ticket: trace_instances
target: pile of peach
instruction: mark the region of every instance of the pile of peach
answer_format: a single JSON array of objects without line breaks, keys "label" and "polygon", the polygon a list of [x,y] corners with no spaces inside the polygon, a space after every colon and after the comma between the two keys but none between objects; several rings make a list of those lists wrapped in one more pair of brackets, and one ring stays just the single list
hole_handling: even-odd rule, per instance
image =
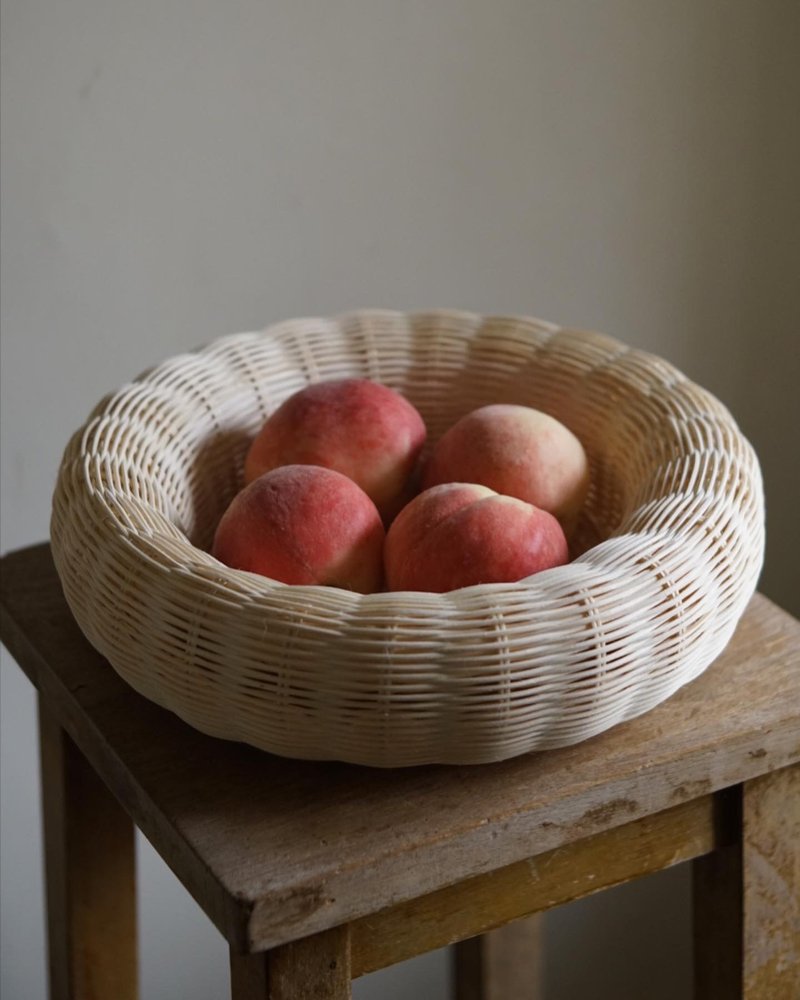
[{"label": "pile of peach", "polygon": [[427,431],[419,413],[405,398],[383,385],[368,380],[350,379],[317,383],[291,396],[271,415],[250,447],[245,464],[245,486],[223,514],[214,538],[212,554],[228,566],[261,574],[283,583],[330,585],[366,594],[377,590],[443,592],[479,583],[513,582],[568,561],[567,536],[585,499],[589,477],[588,462],[580,441],[562,424],[544,413],[522,406],[500,404],[483,407],[464,416],[441,437],[421,471],[418,466]]}]

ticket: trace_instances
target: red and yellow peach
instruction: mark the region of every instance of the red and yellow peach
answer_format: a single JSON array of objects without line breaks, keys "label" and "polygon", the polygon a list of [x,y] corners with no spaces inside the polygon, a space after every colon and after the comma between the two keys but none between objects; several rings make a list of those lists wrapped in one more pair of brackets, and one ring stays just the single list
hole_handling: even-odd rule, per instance
[{"label": "red and yellow peach", "polygon": [[549,415],[529,407],[507,404],[494,404],[471,411],[450,428],[437,443],[423,473],[423,489],[449,482],[469,482],[486,486],[498,493],[525,501],[553,514],[568,532],[572,528],[587,494],[589,483],[589,464],[581,442],[567,427]]},{"label": "red and yellow peach", "polygon": [[315,584],[335,586],[365,594],[378,590],[382,580],[382,550],[385,534],[380,516],[374,504],[358,485],[339,472],[312,465],[287,465],[273,470],[255,479],[234,498],[217,526],[211,554],[230,567],[257,573],[287,584]]},{"label": "red and yellow peach", "polygon": [[388,531],[384,549],[386,579],[389,590],[443,592],[476,584],[513,582],[568,561],[567,542],[559,522],[549,513],[519,499],[500,495],[486,487],[469,483],[448,483],[425,490],[401,511]]},{"label": "red and yellow peach", "polygon": [[289,397],[268,419],[250,447],[245,464],[245,481],[250,482],[271,469],[290,464],[318,465],[338,471],[358,484],[373,501],[387,522],[397,513],[408,495],[408,485],[426,437],[424,421],[410,402],[387,386],[366,379],[342,379],[313,384]]}]

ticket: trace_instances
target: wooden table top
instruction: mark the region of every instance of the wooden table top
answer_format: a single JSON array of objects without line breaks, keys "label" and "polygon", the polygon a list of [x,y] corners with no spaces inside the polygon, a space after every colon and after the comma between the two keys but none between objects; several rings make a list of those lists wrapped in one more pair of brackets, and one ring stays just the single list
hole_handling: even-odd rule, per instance
[{"label": "wooden table top", "polygon": [[704,674],[650,713],[574,747],[524,756],[496,764],[467,767],[433,766],[386,771],[336,763],[292,761],[203,735],[131,690],[84,638],[68,611],[46,543],[9,554],[0,562],[0,635],[53,713],[192,895],[236,949],[257,951],[302,937],[726,787],[800,760],[800,623],[758,594],[753,598],[729,647]]}]

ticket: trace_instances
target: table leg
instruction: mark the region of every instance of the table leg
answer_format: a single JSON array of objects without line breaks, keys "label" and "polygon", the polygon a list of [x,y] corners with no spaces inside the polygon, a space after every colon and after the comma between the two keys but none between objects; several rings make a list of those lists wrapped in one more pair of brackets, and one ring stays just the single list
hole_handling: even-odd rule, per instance
[{"label": "table leg", "polygon": [[695,1000],[741,1000],[742,941],[743,911],[741,841],[724,846],[693,862],[693,923]]},{"label": "table leg", "polygon": [[744,786],[743,823],[743,882],[744,904],[743,949],[743,997],[747,1000],[796,1000],[800,995],[800,764],[749,781]]},{"label": "table leg", "polygon": [[130,819],[40,699],[39,718],[49,965],[50,1000],[135,1000],[138,994],[134,827]]},{"label": "table leg", "polygon": [[350,936],[347,926],[326,931],[263,953],[244,955],[231,951],[231,1000],[305,1000],[312,997],[316,1000],[351,1000]]},{"label": "table leg", "polygon": [[739,790],[737,826],[740,839],[694,862],[694,905],[695,995],[698,1000],[796,1000],[800,995],[800,766],[796,765],[746,782]]},{"label": "table leg", "polygon": [[542,996],[541,973],[541,946],[542,916],[536,915],[509,924],[503,927],[457,943],[454,947],[455,977],[455,1000],[504,1000],[507,996],[524,1000],[537,1000]]}]

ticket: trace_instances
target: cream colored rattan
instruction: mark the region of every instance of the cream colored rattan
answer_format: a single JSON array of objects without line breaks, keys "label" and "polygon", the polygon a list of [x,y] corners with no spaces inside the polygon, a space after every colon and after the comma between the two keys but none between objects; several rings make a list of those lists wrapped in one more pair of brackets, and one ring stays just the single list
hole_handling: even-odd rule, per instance
[{"label": "cream colored rattan", "polygon": [[[488,317],[452,311],[413,314],[366,310],[334,319],[301,319],[217,340],[202,350],[170,359],[102,401],[66,449],[53,502],[52,547],[69,604],[87,637],[133,687],[202,731],[285,755],[395,766],[433,762],[478,763],[575,743],[650,709],[703,671],[724,647],[755,587],[763,556],[763,496],[758,460],[723,405],[664,361],[599,334],[568,330],[531,318]],[[583,441],[592,462],[592,488],[575,539],[575,561],[518,583],[481,585],[446,594],[384,593],[362,596],[333,588],[289,586],[223,566],[207,553],[217,520],[240,484],[245,449],[267,415],[287,396],[312,381],[345,376],[369,377],[398,389],[421,410],[433,442],[463,413],[489,402],[514,402],[542,408],[567,424]]]}]

